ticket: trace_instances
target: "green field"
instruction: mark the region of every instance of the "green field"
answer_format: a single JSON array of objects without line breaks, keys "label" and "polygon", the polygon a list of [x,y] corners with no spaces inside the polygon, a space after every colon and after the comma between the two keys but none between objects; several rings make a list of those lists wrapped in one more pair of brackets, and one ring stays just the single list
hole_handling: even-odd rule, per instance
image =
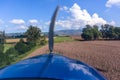
[{"label": "green field", "polygon": [[54,37],[55,44],[56,43],[66,42],[67,40],[67,42],[72,41],[74,40],[70,37],[58,36],[60,37]]},{"label": "green field", "polygon": [[[56,37],[54,37],[54,39],[55,43],[59,43],[68,41],[72,41],[74,40],[70,37],[60,36]],[[19,39],[9,39],[6,41],[10,42],[14,42],[12,43],[8,43],[10,44],[6,43],[8,44],[4,44],[4,52],[6,52],[10,47],[14,47],[15,44],[12,44],[17,42],[15,41],[17,41],[18,43]]]},{"label": "green field", "polygon": [[14,47],[14,44],[4,44],[4,52],[6,52],[9,48]]}]

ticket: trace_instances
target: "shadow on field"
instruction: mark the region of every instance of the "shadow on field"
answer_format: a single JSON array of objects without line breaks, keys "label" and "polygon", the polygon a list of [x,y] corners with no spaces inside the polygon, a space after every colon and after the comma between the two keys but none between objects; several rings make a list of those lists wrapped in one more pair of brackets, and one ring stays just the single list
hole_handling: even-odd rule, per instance
[{"label": "shadow on field", "polygon": [[99,67],[94,67],[95,69],[101,72],[108,72],[108,70],[97,68]]}]

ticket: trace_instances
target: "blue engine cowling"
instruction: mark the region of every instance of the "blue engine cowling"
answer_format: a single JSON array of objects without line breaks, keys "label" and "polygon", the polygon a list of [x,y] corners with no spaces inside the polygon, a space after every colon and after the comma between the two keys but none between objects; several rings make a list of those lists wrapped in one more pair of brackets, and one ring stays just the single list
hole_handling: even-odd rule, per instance
[{"label": "blue engine cowling", "polygon": [[106,80],[100,73],[90,66],[89,66],[86,64],[80,61],[72,59],[69,58],[61,55],[55,54],[44,54],[42,55],[26,59],[19,62],[15,64],[9,66],[1,70],[0,71],[0,79],[5,79],[9,80],[10,78],[10,80],[15,79],[17,80],[22,79],[20,80],[25,79],[54,79],[75,80]]}]

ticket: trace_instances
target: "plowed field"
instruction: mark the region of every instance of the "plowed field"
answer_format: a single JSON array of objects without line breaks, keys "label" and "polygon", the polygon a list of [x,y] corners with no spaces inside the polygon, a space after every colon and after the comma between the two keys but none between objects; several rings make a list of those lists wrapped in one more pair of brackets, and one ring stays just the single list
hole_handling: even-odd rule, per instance
[{"label": "plowed field", "polygon": [[[80,60],[92,66],[102,73],[105,77],[107,77],[108,80],[120,80],[120,41],[74,41],[72,42],[68,42],[56,43],[54,48],[54,52],[61,54],[65,56],[67,56],[74,59]],[[49,46],[45,46],[41,48],[36,50],[36,51],[26,57],[26,58],[38,55],[45,53],[48,53],[49,52],[48,47]]]}]

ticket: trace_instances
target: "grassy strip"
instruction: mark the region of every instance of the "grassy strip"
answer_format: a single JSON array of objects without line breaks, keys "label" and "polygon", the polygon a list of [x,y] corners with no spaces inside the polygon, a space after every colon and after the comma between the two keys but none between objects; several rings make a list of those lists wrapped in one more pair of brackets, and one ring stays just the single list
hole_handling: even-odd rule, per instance
[{"label": "grassy strip", "polygon": [[[43,45],[39,46],[37,46],[33,48],[29,51],[24,54],[20,55],[16,58],[16,61],[12,63],[12,64],[17,62],[21,60],[29,54],[30,54],[36,50],[37,49],[42,47]],[[69,41],[74,41],[69,37],[55,37],[55,43],[59,43]],[[46,45],[48,42],[45,44]]]},{"label": "grassy strip", "polygon": [[[23,60],[23,58],[35,51],[37,49],[42,47],[44,45],[39,46],[41,45],[37,46],[33,48],[29,51],[23,54],[18,56],[17,58],[16,56],[16,61],[11,63],[12,64],[14,64],[21,60]],[[54,39],[55,43],[67,42],[72,41],[74,40],[70,37],[65,37],[61,36],[59,37],[55,37]],[[13,45],[15,44],[5,44],[5,48],[4,52],[11,47],[15,46]],[[2,66],[0,66],[0,67],[4,67]],[[48,42],[45,44],[46,45]],[[3,65],[6,66],[8,65]]]},{"label": "grassy strip", "polygon": [[14,44],[4,44],[4,54],[9,48],[14,47]]},{"label": "grassy strip", "polygon": [[36,50],[37,49],[43,46],[37,46],[33,48],[29,51],[23,54],[18,56],[17,58],[16,56],[16,59],[13,63],[12,61],[9,65],[3,64],[5,65],[0,66],[0,70],[1,69],[12,64],[14,64],[20,61],[25,57]]},{"label": "grassy strip", "polygon": [[33,48],[29,51],[24,54],[20,55],[16,58],[16,61],[11,64],[13,64],[21,60],[28,55],[33,52],[37,49],[43,47],[41,46],[37,46]]},{"label": "grassy strip", "polygon": [[[37,46],[32,49],[24,54],[20,55],[16,60],[17,63],[19,61],[28,55],[29,54],[33,52],[37,49],[43,47],[41,46],[45,46],[43,45],[39,46]],[[55,43],[59,43],[69,41],[67,42],[72,41],[74,40],[69,37],[55,37]],[[45,45],[48,44],[48,42],[45,44]]]},{"label": "grassy strip", "polygon": [[60,36],[59,37],[55,37],[54,41],[55,43],[68,42],[73,41],[74,40],[70,37]]}]

